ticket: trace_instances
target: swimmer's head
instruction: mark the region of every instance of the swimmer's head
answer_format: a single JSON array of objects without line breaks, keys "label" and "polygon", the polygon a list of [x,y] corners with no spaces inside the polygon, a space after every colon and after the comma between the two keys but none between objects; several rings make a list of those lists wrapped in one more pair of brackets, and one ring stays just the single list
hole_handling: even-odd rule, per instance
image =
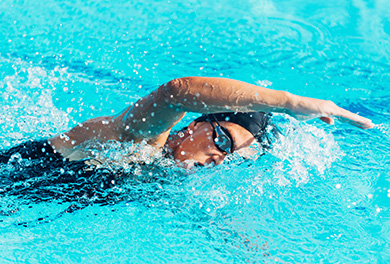
[{"label": "swimmer's head", "polygon": [[191,122],[187,128],[180,131],[177,137],[168,144],[171,149],[171,154],[176,161],[202,165],[213,163],[217,165],[222,163],[226,155],[237,151],[247,147],[257,140],[263,147],[269,146],[269,141],[266,135],[266,129],[270,122],[271,114],[252,112],[250,113],[222,113],[203,115]]},{"label": "swimmer's head", "polygon": [[206,114],[201,116],[194,120],[195,122],[214,121],[224,121],[234,123],[239,125],[249,131],[259,143],[264,143],[266,133],[266,129],[270,122],[272,115],[273,114],[261,112],[248,112],[244,113],[240,112],[225,112],[227,113]]}]

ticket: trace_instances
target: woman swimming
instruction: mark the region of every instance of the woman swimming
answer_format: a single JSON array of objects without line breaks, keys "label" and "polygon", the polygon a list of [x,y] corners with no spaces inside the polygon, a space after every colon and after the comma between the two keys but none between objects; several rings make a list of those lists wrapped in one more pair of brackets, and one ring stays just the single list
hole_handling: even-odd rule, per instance
[{"label": "woman swimming", "polygon": [[[0,193],[12,195],[33,197],[38,200],[55,198],[72,201],[83,198],[87,203],[91,201],[104,203],[119,199],[114,187],[118,183],[134,178],[133,168],[144,165],[149,173],[156,168],[151,164],[134,164],[127,171],[120,167],[108,168],[99,164],[99,159],[87,156],[88,152],[82,149],[93,141],[105,142],[111,140],[122,142],[130,141],[137,143],[144,140],[156,150],[161,151],[186,168],[194,165],[221,164],[227,155],[246,148],[254,142],[258,142],[266,148],[268,144],[267,132],[271,126],[270,119],[270,112],[282,112],[301,119],[319,118],[329,124],[333,124],[335,118],[361,128],[373,128],[371,120],[359,116],[337,106],[332,102],[293,95],[287,92],[268,89],[235,80],[219,78],[188,77],[173,80],[163,85],[118,115],[94,118],[86,121],[67,132],[50,138],[37,141],[29,141],[7,150],[0,151],[0,164],[4,164],[0,180]],[[203,113],[203,115],[191,122],[186,128],[174,133],[170,133],[172,128],[189,111]],[[156,181],[161,181],[165,177],[159,177]],[[147,182],[152,178],[148,176]],[[141,184],[142,180],[136,179]]]},{"label": "woman swimming", "polygon": [[[94,118],[86,121],[67,132],[53,137],[48,140],[48,145],[52,147],[54,151],[71,160],[81,158],[75,152],[75,147],[87,141],[94,140],[106,141],[110,140],[139,142],[145,140],[151,145],[160,150],[166,149],[178,163],[191,159],[198,164],[203,165],[212,163],[220,164],[229,153],[246,147],[261,137],[268,120],[267,115],[257,113],[268,113],[273,112],[286,113],[299,119],[307,119],[318,118],[329,124],[334,124],[333,117],[339,120],[364,129],[372,128],[373,124],[370,120],[336,106],[334,102],[298,96],[284,91],[272,90],[232,79],[199,77],[186,77],[170,81],[140,100],[117,116],[109,116]],[[182,119],[186,112],[196,112],[204,114],[202,118],[192,121],[179,137],[169,136],[172,127]],[[225,115],[215,115],[215,113],[225,113]]]}]

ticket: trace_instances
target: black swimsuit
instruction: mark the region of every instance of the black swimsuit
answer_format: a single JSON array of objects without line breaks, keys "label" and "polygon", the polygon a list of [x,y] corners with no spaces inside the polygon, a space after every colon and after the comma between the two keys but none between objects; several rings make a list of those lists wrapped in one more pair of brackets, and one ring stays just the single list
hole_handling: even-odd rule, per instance
[{"label": "black swimsuit", "polygon": [[86,164],[84,160],[76,161],[70,161],[57,152],[48,144],[47,140],[41,140],[39,141],[28,141],[7,150],[0,151],[0,195],[4,194],[20,196],[28,196],[33,199],[43,200],[47,199],[58,198],[62,200],[74,200],[83,197],[90,199],[93,198],[107,200],[104,193],[106,189],[113,187],[122,176],[120,170],[114,172],[110,169],[106,168],[98,168],[94,165]]}]

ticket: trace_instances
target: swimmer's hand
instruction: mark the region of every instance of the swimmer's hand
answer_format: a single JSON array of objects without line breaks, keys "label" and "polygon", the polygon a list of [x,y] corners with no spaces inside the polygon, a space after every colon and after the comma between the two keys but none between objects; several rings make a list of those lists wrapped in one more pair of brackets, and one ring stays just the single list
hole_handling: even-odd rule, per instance
[{"label": "swimmer's hand", "polygon": [[340,120],[342,122],[364,129],[369,129],[375,127],[371,120],[358,115],[351,112],[338,106],[331,101],[316,99],[289,94],[290,100],[289,99],[290,104],[288,108],[288,113],[296,118],[300,120],[306,120],[316,118],[320,118],[320,120],[328,124],[334,125],[334,119]]}]

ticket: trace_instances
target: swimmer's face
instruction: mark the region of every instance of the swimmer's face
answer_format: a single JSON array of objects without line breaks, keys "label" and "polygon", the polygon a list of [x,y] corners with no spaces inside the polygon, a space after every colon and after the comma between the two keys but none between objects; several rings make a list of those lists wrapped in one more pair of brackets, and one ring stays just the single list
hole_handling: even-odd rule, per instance
[{"label": "swimmer's face", "polygon": [[[212,163],[218,165],[222,163],[227,154],[216,147],[213,137],[213,128],[209,122],[200,122],[198,123],[192,122],[188,127],[189,134],[184,137],[180,144],[173,153],[175,160],[189,164],[207,165]],[[248,147],[255,139],[251,133],[239,125],[230,122],[220,121],[220,125],[226,128],[231,135],[233,140],[233,152],[245,147]]]}]

